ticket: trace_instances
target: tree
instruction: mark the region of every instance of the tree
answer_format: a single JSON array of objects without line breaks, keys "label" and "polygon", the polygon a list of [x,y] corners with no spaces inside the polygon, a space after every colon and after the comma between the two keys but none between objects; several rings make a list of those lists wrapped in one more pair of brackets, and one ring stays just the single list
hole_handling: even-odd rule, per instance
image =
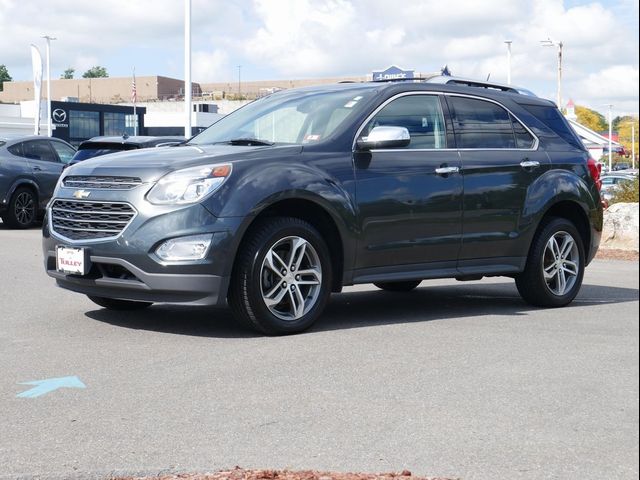
[{"label": "tree", "polygon": [[608,129],[608,124],[603,115],[593,110],[586,107],[580,106],[576,106],[575,111],[577,118],[578,123],[597,132],[603,131]]},{"label": "tree", "polygon": [[66,68],[60,78],[63,79],[73,79],[74,77],[75,69],[71,67]]},{"label": "tree", "polygon": [[6,82],[12,81],[12,77],[10,76],[8,71],[5,65],[4,64],[0,64],[0,91],[4,90],[3,89],[3,83]]},{"label": "tree", "polygon": [[99,66],[94,66],[85,72],[82,76],[84,78],[105,78],[109,76],[105,67]]},{"label": "tree", "polygon": [[614,130],[617,130],[619,136],[618,140],[625,148],[625,149],[630,155],[632,151],[632,126],[635,126],[635,152],[637,156],[639,152],[639,121],[638,117],[628,116],[615,118],[619,122],[611,122],[616,125]]}]

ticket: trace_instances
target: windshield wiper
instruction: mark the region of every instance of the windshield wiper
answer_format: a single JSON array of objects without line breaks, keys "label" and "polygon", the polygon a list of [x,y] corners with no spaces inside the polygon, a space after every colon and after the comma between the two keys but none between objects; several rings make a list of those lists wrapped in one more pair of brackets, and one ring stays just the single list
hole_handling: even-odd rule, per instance
[{"label": "windshield wiper", "polygon": [[236,139],[232,139],[225,142],[220,143],[227,143],[231,145],[254,146],[271,146],[275,144],[272,142],[255,138],[238,138]]}]

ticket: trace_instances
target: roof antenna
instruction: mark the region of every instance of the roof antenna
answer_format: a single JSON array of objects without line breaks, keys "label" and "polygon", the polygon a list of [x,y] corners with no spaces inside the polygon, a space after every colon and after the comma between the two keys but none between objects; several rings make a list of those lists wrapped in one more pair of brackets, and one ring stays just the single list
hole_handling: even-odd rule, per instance
[{"label": "roof antenna", "polygon": [[490,78],[491,73],[490,72],[487,76],[486,81],[488,82]]},{"label": "roof antenna", "polygon": [[449,69],[448,70],[448,65],[445,64],[445,66],[441,68],[441,76],[451,76],[451,73]]}]

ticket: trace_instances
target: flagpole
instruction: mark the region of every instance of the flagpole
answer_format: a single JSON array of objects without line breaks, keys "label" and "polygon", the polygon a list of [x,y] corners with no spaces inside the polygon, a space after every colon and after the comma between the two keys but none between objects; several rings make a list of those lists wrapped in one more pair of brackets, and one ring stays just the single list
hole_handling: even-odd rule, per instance
[{"label": "flagpole", "polygon": [[134,136],[138,136],[138,122],[137,109],[136,105],[137,103],[137,92],[135,72],[135,67],[133,67],[133,104],[134,126]]},{"label": "flagpole", "polygon": [[192,137],[191,112],[192,96],[191,73],[191,0],[185,0],[185,11],[184,20],[185,24],[184,31],[184,57],[185,64],[184,68],[185,82],[185,94],[184,98],[185,104],[185,138],[188,139]]}]

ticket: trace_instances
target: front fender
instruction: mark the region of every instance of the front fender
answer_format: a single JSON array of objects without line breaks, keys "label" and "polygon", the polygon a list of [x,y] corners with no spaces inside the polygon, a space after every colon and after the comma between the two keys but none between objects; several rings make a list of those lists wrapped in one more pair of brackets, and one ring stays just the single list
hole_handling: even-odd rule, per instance
[{"label": "front fender", "polygon": [[[236,251],[247,229],[259,214],[276,203],[288,200],[304,200],[314,203],[328,213],[335,223],[341,238],[345,260],[355,258],[357,232],[356,209],[353,198],[337,179],[332,179],[327,172],[310,164],[280,162],[267,165],[263,168],[253,168],[245,170],[244,175],[239,175],[235,181],[225,186],[226,192],[205,205],[216,217],[244,217],[235,235],[234,253]],[[348,270],[353,266],[345,264],[343,269]]]}]

